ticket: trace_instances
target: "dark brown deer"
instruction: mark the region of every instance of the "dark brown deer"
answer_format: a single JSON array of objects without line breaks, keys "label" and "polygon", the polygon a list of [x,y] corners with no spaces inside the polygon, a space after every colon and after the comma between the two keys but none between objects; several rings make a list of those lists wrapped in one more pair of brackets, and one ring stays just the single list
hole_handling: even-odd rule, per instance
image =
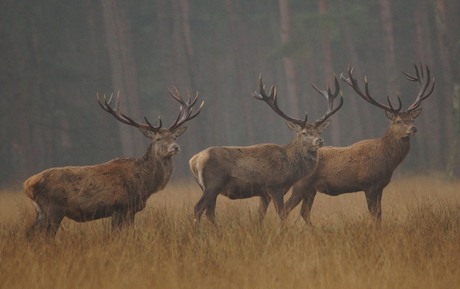
[{"label": "dark brown deer", "polygon": [[426,65],[426,79],[424,79],[424,71],[421,64],[420,71],[415,64],[415,77],[403,71],[408,80],[418,82],[421,87],[413,104],[405,111],[401,111],[401,101],[398,94],[399,105],[396,109],[387,97],[388,106],[373,99],[369,92],[367,79],[365,77],[365,93],[358,86],[357,80],[353,78],[353,66],[348,68],[348,79],[341,74],[341,79],[346,83],[360,96],[368,102],[384,110],[390,124],[382,138],[364,140],[347,147],[324,147],[318,150],[318,162],[317,167],[313,173],[304,177],[293,186],[292,195],[286,203],[287,214],[301,202],[301,216],[311,226],[310,213],[317,191],[333,196],[360,191],[364,191],[369,212],[377,222],[381,222],[381,203],[383,190],[390,182],[393,172],[404,159],[410,150],[410,137],[416,134],[417,130],[413,121],[421,114],[420,104],[434,91],[434,77],[430,90],[430,70]]},{"label": "dark brown deer", "polygon": [[197,116],[201,112],[204,101],[195,112],[193,108],[197,100],[198,92],[193,99],[189,94],[188,101],[184,100],[177,89],[169,90],[170,95],[180,103],[180,112],[174,123],[168,128],[162,128],[162,122],[160,118],[157,126],[152,125],[145,117],[145,123],[140,123],[133,120],[120,111],[118,98],[114,109],[110,105],[112,97],[108,100],[104,95],[103,100],[98,97],[98,102],[104,110],[114,116],[116,120],[139,129],[151,142],[147,151],[142,159],[122,158],[115,159],[106,163],[90,166],[74,166],[54,168],[50,168],[27,179],[24,184],[24,192],[33,201],[37,214],[36,219],[29,231],[29,235],[36,233],[47,233],[50,237],[55,235],[64,216],[80,223],[107,217],[112,217],[112,229],[116,230],[125,225],[133,224],[136,213],[145,207],[147,199],[154,193],[163,189],[171,178],[174,168],[172,157],[179,152],[179,146],[176,142],[176,138],[182,134],[186,129],[183,124]]},{"label": "dark brown deer", "polygon": [[259,91],[252,95],[257,99],[264,101],[273,111],[286,120],[289,128],[296,131],[297,135],[290,144],[282,146],[275,144],[260,144],[243,147],[232,146],[210,147],[194,155],[189,162],[192,173],[203,191],[203,195],[194,207],[195,222],[198,222],[205,211],[208,219],[215,224],[215,209],[217,196],[221,194],[231,199],[241,199],[259,196],[261,200],[259,215],[261,221],[272,198],[279,216],[283,221],[285,216],[283,196],[296,181],[313,170],[316,164],[316,150],[323,145],[323,140],[320,136],[321,131],[325,129],[329,124],[328,118],[340,109],[344,100],[341,96],[339,106],[334,109],[333,102],[339,92],[339,81],[335,78],[336,92],[332,93],[330,88],[326,91],[313,87],[328,100],[328,110],[322,117],[312,123],[307,123],[307,114],[303,120],[289,117],[278,108],[276,87],[271,87],[270,95],[266,94],[261,76],[259,82]]}]

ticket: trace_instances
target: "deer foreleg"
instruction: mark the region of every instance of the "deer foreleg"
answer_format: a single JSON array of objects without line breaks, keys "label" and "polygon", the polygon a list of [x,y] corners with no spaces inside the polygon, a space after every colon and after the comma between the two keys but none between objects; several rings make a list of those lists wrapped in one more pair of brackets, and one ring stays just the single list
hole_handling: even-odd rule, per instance
[{"label": "deer foreleg", "polygon": [[369,212],[374,219],[379,223],[381,222],[381,214],[382,216],[381,207],[381,202],[383,190],[383,188],[372,188],[365,191],[366,200]]},{"label": "deer foreleg", "polygon": [[285,195],[280,191],[277,191],[273,192],[269,192],[269,194],[274,203],[276,212],[278,213],[279,217],[283,223],[286,218],[286,212],[285,210],[283,196]]},{"label": "deer foreleg", "polygon": [[266,214],[268,207],[271,201],[271,198],[267,195],[263,195],[265,196],[260,196],[260,204],[258,210],[258,221],[261,222],[264,218]]},{"label": "deer foreleg", "polygon": [[116,231],[121,229],[123,227],[130,226],[134,223],[135,213],[134,211],[125,209],[126,210],[119,210],[115,211],[112,215],[112,231]]}]

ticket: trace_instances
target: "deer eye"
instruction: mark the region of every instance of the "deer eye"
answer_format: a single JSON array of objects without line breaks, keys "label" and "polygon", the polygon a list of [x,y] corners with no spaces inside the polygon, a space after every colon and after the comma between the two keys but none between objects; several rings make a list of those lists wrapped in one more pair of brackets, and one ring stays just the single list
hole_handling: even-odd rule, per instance
[{"label": "deer eye", "polygon": [[402,120],[398,119],[397,121],[396,119],[396,124],[401,125],[403,123]]}]

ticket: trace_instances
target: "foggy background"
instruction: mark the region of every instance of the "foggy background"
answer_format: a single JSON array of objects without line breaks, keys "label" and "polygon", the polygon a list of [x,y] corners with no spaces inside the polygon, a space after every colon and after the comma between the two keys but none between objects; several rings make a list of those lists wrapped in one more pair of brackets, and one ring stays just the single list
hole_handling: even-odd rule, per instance
[{"label": "foggy background", "polygon": [[[248,145],[265,142],[286,144],[294,137],[283,120],[269,109],[267,105],[253,98],[250,93],[258,89],[258,76],[262,73],[266,86],[277,85],[279,106],[290,116],[301,119],[306,111],[311,122],[325,114],[327,102],[311,88],[310,82],[322,88],[332,83],[332,75],[345,72],[350,63],[355,66],[354,75],[363,87],[363,76],[368,76],[371,96],[384,103],[387,95],[396,102],[396,94],[400,94],[404,110],[414,101],[419,89],[418,85],[405,79],[400,70],[414,72],[413,64],[427,64],[436,78],[435,93],[422,103],[423,113],[415,122],[419,132],[412,139],[412,149],[396,172],[421,173],[439,171],[459,176],[458,111],[460,52],[460,1],[454,0],[357,0],[353,1],[337,0],[251,0],[150,0],[141,1],[101,0],[59,1],[55,0],[25,1],[2,0],[0,4],[0,187],[20,185],[28,176],[50,167],[70,165],[89,165],[105,162],[117,157],[141,157],[147,149],[148,141],[137,129],[120,123],[98,106],[95,94],[121,93],[121,111],[141,122],[145,115],[153,124],[160,115],[164,126],[170,126],[178,114],[178,104],[168,95],[167,88],[175,85],[182,94],[199,92],[205,106],[201,115],[187,123],[188,130],[177,140],[183,150],[175,158],[176,170],[172,180],[191,179],[187,161],[192,155],[210,146],[221,145]],[[341,81],[344,100],[344,107],[332,117],[332,125],[324,134],[327,145],[346,146],[363,139],[383,136],[388,123],[383,111],[365,102]]]}]

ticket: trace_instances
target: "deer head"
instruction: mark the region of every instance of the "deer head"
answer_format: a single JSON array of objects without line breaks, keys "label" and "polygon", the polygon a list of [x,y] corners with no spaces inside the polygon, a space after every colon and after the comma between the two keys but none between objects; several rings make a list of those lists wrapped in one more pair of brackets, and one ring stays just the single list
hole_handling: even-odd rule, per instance
[{"label": "deer head", "polygon": [[[426,79],[422,64],[420,64],[420,70],[414,63],[415,75],[412,75],[404,71],[402,71],[406,78],[410,81],[415,81],[419,83],[420,89],[414,101],[405,111],[401,111],[402,106],[400,97],[397,93],[398,105],[396,108],[392,103],[387,95],[388,106],[373,99],[369,92],[367,77],[364,77],[365,87],[365,92],[362,91],[359,86],[356,79],[352,75],[354,67],[350,65],[348,69],[348,78],[341,74],[340,78],[346,83],[362,98],[373,105],[378,107],[384,110],[387,117],[390,121],[390,125],[389,130],[402,139],[416,134],[417,130],[414,124],[414,120],[420,115],[422,109],[420,107],[421,102],[430,96],[434,90],[435,84],[434,77],[431,79],[429,67],[425,65]],[[432,79],[431,87],[429,86]]]},{"label": "deer head", "polygon": [[335,83],[335,88],[333,94],[330,86],[325,90],[321,90],[312,84],[313,88],[320,94],[325,97],[328,102],[328,108],[325,114],[314,122],[310,123],[307,122],[307,112],[305,115],[304,119],[299,119],[293,118],[285,114],[279,107],[277,101],[277,91],[275,86],[271,86],[270,93],[269,95],[266,94],[264,85],[262,79],[262,75],[259,76],[259,92],[254,92],[253,96],[257,99],[261,100],[268,104],[271,109],[276,113],[287,121],[287,125],[290,129],[295,131],[297,135],[297,140],[302,143],[311,145],[311,150],[316,150],[324,144],[324,142],[320,135],[321,135],[322,131],[328,127],[330,123],[329,117],[338,111],[343,106],[343,98],[341,95],[339,105],[334,109],[334,99],[338,96],[340,89],[337,78],[334,75]]},{"label": "deer head", "polygon": [[184,123],[196,117],[201,111],[205,102],[203,101],[195,112],[193,107],[197,101],[198,95],[198,91],[193,98],[189,93],[187,102],[183,98],[176,87],[171,88],[173,89],[168,89],[170,95],[180,104],[178,116],[173,124],[168,128],[163,128],[161,118],[158,116],[158,126],[152,125],[146,117],[144,117],[145,123],[140,123],[135,121],[120,111],[119,104],[119,94],[117,97],[115,108],[111,107],[113,95],[107,100],[105,94],[102,99],[97,95],[99,105],[107,112],[114,116],[119,121],[125,124],[136,127],[142,132],[145,137],[149,138],[152,144],[151,153],[157,156],[166,157],[170,157],[179,152],[180,147],[174,140],[186,131],[186,127],[182,126]]}]

